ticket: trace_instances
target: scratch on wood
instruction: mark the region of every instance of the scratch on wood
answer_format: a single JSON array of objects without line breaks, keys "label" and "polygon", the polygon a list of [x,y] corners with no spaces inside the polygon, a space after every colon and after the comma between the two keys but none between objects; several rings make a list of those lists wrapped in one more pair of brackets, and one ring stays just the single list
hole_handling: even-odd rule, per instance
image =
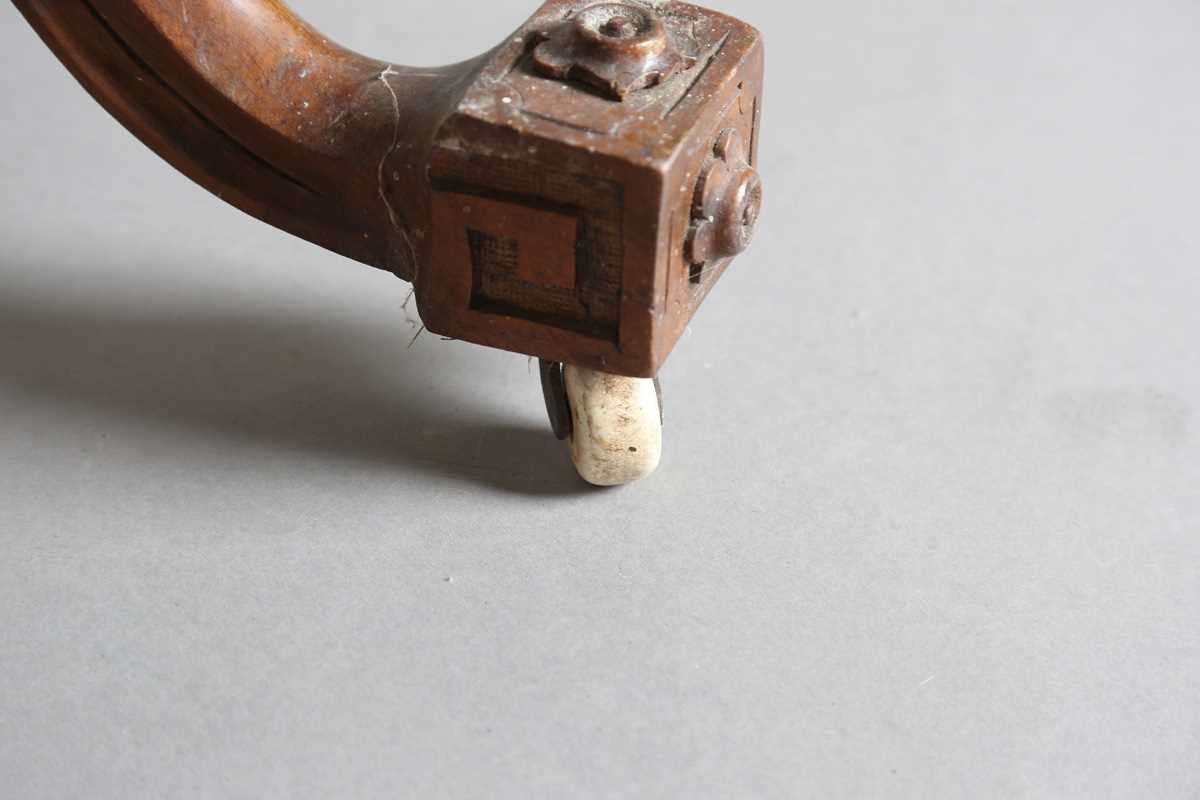
[{"label": "scratch on wood", "polygon": [[387,197],[385,175],[386,163],[399,147],[401,128],[401,113],[398,95],[388,79],[389,76],[398,74],[393,65],[389,65],[380,73],[379,78],[389,93],[393,109],[393,132],[391,144],[380,159],[377,170],[378,194],[386,208],[392,225],[401,236],[410,253],[415,280],[415,273],[419,268],[416,251],[396,210]]},{"label": "scratch on wood", "polygon": [[692,91],[701,80],[721,53],[730,37],[732,33],[726,33],[719,42],[714,51],[709,57],[704,65],[682,94],[663,115],[664,120],[668,117],[691,95]]},{"label": "scratch on wood", "polygon": [[599,136],[607,136],[605,132],[592,128],[567,121],[548,115],[522,108],[521,112],[523,115],[562,126],[576,131]]},{"label": "scratch on wood", "polygon": [[753,104],[752,124],[749,151],[749,160],[752,166],[757,166],[756,149],[758,133],[759,133],[759,99],[756,95]]}]

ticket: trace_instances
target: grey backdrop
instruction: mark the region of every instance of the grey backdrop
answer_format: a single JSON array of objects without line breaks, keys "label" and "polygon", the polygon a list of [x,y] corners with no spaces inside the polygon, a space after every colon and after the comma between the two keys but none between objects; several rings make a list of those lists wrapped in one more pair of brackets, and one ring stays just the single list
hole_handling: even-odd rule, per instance
[{"label": "grey backdrop", "polygon": [[[0,242],[0,794],[11,797],[1197,797],[1200,792],[1200,353],[1200,5],[1193,1],[721,2],[721,7],[763,28],[769,48],[762,155],[768,201],[757,242],[720,284],[665,368],[668,451],[659,475],[624,491],[592,491],[579,483],[549,432],[526,358],[415,334],[400,308],[407,285],[276,232],[223,205],[163,165],[86,97],[8,4],[0,4]],[[407,64],[446,63],[484,50],[526,18],[534,0],[438,0],[414,15],[403,2],[303,0],[299,10],[344,44]]]}]

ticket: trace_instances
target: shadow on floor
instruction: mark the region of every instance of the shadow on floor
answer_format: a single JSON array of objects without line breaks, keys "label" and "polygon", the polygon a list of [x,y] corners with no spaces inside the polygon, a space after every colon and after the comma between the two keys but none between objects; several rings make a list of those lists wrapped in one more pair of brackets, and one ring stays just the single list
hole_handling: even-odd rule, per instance
[{"label": "shadow on floor", "polygon": [[[371,325],[329,317],[309,318],[277,308],[223,310],[218,298],[206,306],[193,301],[176,309],[70,305],[51,298],[0,288],[0,392],[25,398],[24,402],[87,410],[141,421],[184,436],[221,437],[245,445],[304,451],[313,457],[393,465],[405,472],[469,482],[517,493],[546,496],[576,494],[591,491],[574,473],[563,447],[545,425],[515,424],[496,419],[498,411],[488,406],[485,386],[468,393],[460,373],[470,366],[458,350],[420,358],[403,350],[412,332],[394,319]],[[536,378],[531,378],[529,392],[538,393]]]}]

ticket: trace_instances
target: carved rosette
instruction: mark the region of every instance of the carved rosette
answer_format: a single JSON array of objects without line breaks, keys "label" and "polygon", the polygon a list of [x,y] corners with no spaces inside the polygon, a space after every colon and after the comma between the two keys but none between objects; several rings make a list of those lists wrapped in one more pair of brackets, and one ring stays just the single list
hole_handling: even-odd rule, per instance
[{"label": "carved rosette", "polygon": [[624,3],[603,3],[583,9],[543,35],[545,39],[533,51],[533,65],[541,75],[561,80],[577,80],[593,87],[612,99],[620,101],[632,92],[655,86],[690,64],[675,48],[660,17],[649,9]]},{"label": "carved rosette", "polygon": [[686,255],[692,266],[691,276],[696,280],[706,264],[717,260],[734,257],[746,249],[753,235],[762,205],[762,184],[758,173],[750,164],[743,138],[737,130],[727,129],[718,136],[710,159],[702,169],[693,198],[692,221],[686,244]]}]

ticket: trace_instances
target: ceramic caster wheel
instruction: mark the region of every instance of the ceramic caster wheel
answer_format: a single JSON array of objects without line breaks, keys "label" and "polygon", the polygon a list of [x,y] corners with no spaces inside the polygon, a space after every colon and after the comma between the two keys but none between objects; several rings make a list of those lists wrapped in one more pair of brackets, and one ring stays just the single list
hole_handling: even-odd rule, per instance
[{"label": "ceramic caster wheel", "polygon": [[557,436],[568,442],[572,460],[581,477],[596,486],[615,486],[629,483],[650,475],[659,464],[662,450],[662,418],[661,391],[657,380],[624,377],[559,363],[541,361],[541,372],[543,389],[552,426]]}]

